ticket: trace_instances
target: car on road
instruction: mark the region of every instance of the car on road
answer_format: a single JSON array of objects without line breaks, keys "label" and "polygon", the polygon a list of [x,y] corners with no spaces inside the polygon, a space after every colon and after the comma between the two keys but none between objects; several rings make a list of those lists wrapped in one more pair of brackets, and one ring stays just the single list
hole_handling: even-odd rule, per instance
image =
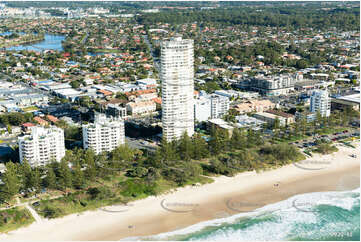
[{"label": "car on road", "polygon": [[35,207],[40,205],[40,202],[35,202],[31,205]]}]

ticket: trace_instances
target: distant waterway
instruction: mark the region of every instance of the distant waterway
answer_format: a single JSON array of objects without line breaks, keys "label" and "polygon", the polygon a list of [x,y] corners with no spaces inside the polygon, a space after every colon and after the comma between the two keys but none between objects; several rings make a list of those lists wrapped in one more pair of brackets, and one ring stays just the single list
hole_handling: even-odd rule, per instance
[{"label": "distant waterway", "polygon": [[[29,50],[37,51],[50,50],[63,51],[62,42],[65,38],[65,36],[61,35],[44,34],[44,40],[38,41],[40,42],[26,44],[15,46],[9,47],[5,49],[8,50],[16,50],[14,51]],[[10,35],[12,33],[10,32],[2,32],[4,33],[0,33],[0,36],[6,35]]]}]

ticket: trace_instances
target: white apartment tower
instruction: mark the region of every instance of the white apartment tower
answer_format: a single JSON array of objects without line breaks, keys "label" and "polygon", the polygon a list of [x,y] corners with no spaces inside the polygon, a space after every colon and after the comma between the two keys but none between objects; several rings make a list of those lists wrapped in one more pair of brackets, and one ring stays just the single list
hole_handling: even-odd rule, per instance
[{"label": "white apartment tower", "polygon": [[211,118],[214,119],[219,118],[223,118],[224,115],[226,115],[229,109],[230,103],[229,98],[227,97],[215,94],[213,94],[210,96],[211,102]]},{"label": "white apartment tower", "polygon": [[82,126],[83,140],[83,145],[84,149],[93,149],[96,154],[98,154],[104,151],[111,151],[120,145],[125,143],[125,139],[124,122],[122,119],[113,117],[107,118],[105,114],[96,114],[94,123],[88,124]]},{"label": "white apartment tower", "polygon": [[32,167],[43,166],[53,161],[60,161],[65,155],[64,131],[60,128],[54,127],[47,127],[49,128],[35,126],[37,127],[30,127],[30,134],[22,136],[18,138],[20,160],[22,163],[25,159]]},{"label": "white apartment tower", "polygon": [[330,116],[331,103],[331,99],[327,90],[315,90],[314,92],[313,90],[310,100],[310,112],[317,113],[315,112],[320,112],[320,113],[322,117],[326,117]]},{"label": "white apartment tower", "polygon": [[196,99],[195,98],[194,109],[194,116],[196,121],[201,122],[206,121],[211,118],[211,100],[208,98],[202,96]]},{"label": "white apartment tower", "polygon": [[194,133],[194,102],[193,98],[194,92],[194,59],[193,40],[187,39],[183,39],[180,37],[175,37],[161,43],[161,71],[160,76],[162,83],[162,119],[163,137],[168,141],[179,139],[185,131],[191,137]]}]

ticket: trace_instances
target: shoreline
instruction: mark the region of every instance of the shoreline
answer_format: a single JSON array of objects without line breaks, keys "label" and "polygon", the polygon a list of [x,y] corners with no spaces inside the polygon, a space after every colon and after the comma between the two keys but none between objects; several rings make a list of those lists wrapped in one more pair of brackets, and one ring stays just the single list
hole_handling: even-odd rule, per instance
[{"label": "shoreline", "polygon": [[[74,214],[61,218],[49,220],[45,219],[41,222],[10,232],[6,235],[0,234],[0,240],[118,240],[133,237],[154,235],[184,228],[200,222],[229,216],[243,212],[248,212],[266,205],[284,200],[292,196],[305,193],[329,191],[341,191],[352,190],[360,187],[360,145],[358,140],[354,148],[338,145],[339,151],[329,155],[315,155],[301,163],[301,167],[293,164],[276,169],[258,173],[254,172],[241,173],[233,177],[220,176],[215,178],[213,183],[193,187],[189,186],[176,189],[176,192],[169,193],[154,197],[154,196],[132,202],[127,206],[110,206],[93,211],[89,211],[78,214]],[[357,159],[350,157],[351,154],[357,154]]]}]

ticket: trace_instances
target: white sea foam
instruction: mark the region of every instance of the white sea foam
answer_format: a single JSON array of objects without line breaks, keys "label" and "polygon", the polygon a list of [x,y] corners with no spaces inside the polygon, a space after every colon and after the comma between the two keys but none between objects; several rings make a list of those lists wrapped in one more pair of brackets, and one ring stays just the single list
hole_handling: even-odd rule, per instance
[{"label": "white sea foam", "polygon": [[[137,237],[127,238],[124,240],[142,240],[146,239],[159,240],[164,240],[175,236],[186,235],[198,232],[208,227],[213,227],[212,232],[208,235],[203,235],[202,239],[207,240],[270,240],[282,240],[287,239],[287,235],[291,234],[296,234],[301,237],[305,237],[312,236],[312,231],[292,225],[303,223],[312,224],[316,224],[318,219],[317,214],[313,210],[316,206],[323,205],[328,205],[345,209],[350,210],[359,199],[360,188],[351,191],[335,192],[321,192],[301,194],[291,197],[286,200],[272,204],[267,205],[252,212],[241,213],[225,218],[206,221],[190,226],[186,228],[149,237]],[[230,225],[245,217],[250,218],[254,218],[258,217],[262,221],[253,224],[244,229],[236,229]],[[336,231],[339,226],[347,226],[347,224],[333,223],[328,223],[328,228],[319,228],[319,233],[324,234],[329,233],[332,228]],[[271,219],[265,219],[269,215]]]}]

